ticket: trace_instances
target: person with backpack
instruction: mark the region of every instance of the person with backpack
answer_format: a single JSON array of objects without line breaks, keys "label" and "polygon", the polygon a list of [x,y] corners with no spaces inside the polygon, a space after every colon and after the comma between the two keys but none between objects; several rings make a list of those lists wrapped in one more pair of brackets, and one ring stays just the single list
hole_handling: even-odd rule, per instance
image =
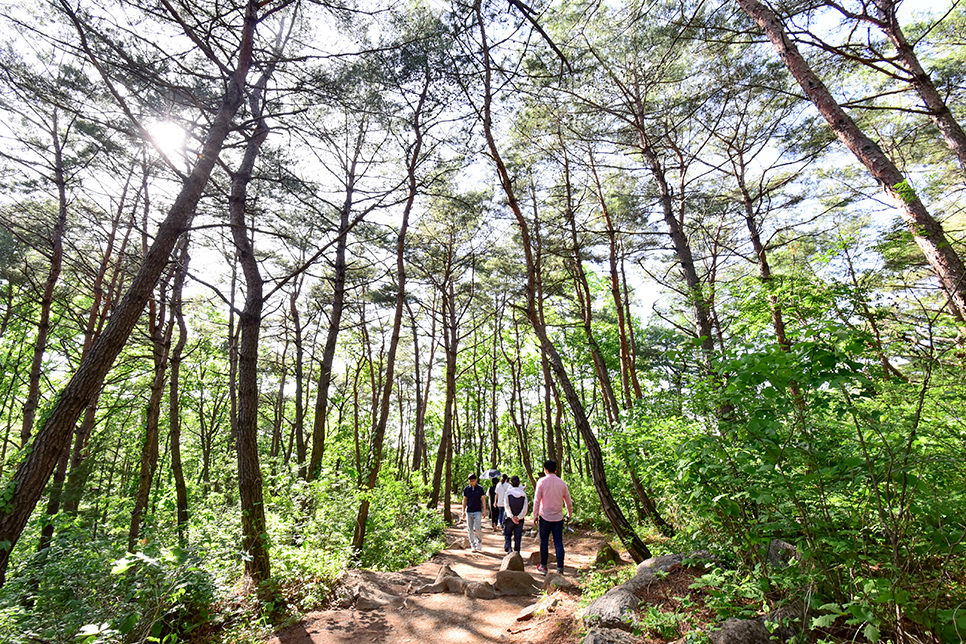
[{"label": "person with backpack", "polygon": [[512,476],[505,492],[504,512],[505,516],[503,527],[505,540],[505,552],[509,553],[511,549],[511,535],[513,539],[513,551],[520,553],[523,529],[528,508],[528,498],[518,476]]}]

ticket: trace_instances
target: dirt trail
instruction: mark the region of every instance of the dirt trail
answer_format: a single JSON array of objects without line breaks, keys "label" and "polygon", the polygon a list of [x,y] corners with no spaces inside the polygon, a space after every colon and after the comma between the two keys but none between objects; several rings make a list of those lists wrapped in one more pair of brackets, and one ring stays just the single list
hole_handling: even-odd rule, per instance
[{"label": "dirt trail", "polygon": [[[350,573],[348,583],[366,587],[350,607],[310,613],[299,623],[277,633],[267,644],[369,644],[390,643],[470,644],[503,643],[558,644],[572,641],[572,616],[576,603],[575,598],[565,596],[555,612],[526,622],[515,620],[522,609],[536,602],[540,596],[503,596],[487,600],[446,593],[410,595],[408,590],[434,581],[441,566],[447,564],[465,580],[493,582],[504,556],[504,536],[489,528],[489,520],[484,520],[483,553],[459,549],[445,550],[421,565],[395,573],[373,573],[365,571]],[[565,574],[572,577],[577,570],[589,567],[602,541],[600,536],[565,533]],[[543,577],[536,574],[536,564],[529,565],[529,554],[540,551],[537,539],[524,536],[521,551],[530,574],[542,585]],[[461,526],[448,529],[446,537],[449,543],[466,535],[465,529]]]}]

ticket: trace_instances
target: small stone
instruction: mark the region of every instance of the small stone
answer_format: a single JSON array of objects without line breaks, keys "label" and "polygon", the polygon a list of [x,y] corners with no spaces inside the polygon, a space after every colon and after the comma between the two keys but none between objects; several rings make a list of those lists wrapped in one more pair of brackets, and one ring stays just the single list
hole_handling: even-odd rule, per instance
[{"label": "small stone", "polygon": [[[540,554],[539,550],[533,552],[529,555],[528,562],[530,566],[536,566],[540,564]],[[555,552],[551,550],[548,554],[548,565],[556,562]]]},{"label": "small stone", "polygon": [[532,595],[538,593],[538,587],[535,581],[531,575],[523,571],[506,570],[498,572],[493,586],[496,591],[503,595]]},{"label": "small stone", "polygon": [[516,621],[525,621],[529,620],[533,618],[539,606],[539,602],[528,606],[521,610],[516,617]]},{"label": "small stone", "polygon": [[732,618],[721,625],[719,629],[709,634],[711,641],[715,644],[770,644],[770,633],[758,620],[745,620]]},{"label": "small stone", "polygon": [[581,644],[635,644],[640,640],[631,634],[622,630],[612,629],[608,628],[594,627],[587,635]]},{"label": "small stone", "polygon": [[550,573],[547,576],[543,584],[543,590],[548,592],[557,589],[561,589],[566,591],[579,593],[581,590],[580,586],[570,578],[556,573]]},{"label": "small stone", "polygon": [[511,552],[506,555],[502,561],[500,571],[510,570],[517,571],[525,571],[525,565],[522,556],[517,552]]}]

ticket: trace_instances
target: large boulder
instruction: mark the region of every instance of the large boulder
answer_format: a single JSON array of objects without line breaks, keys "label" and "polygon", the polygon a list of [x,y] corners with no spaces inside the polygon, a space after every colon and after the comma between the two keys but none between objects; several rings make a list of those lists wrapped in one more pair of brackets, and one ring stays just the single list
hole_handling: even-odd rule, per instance
[{"label": "large boulder", "polygon": [[757,620],[730,619],[709,635],[713,644],[771,644],[769,631]]},{"label": "large boulder", "polygon": [[637,568],[638,575],[645,569],[649,569],[651,572],[658,571],[668,571],[676,565],[681,565],[685,557],[679,553],[674,555],[667,555],[652,557],[640,563]]},{"label": "large boulder", "polygon": [[637,637],[623,630],[595,627],[589,631],[582,644],[636,644],[639,640]]},{"label": "large boulder", "polygon": [[490,583],[465,580],[461,577],[447,565],[443,565],[440,569],[433,584],[420,587],[413,590],[414,594],[429,593],[446,593],[461,594],[469,597],[485,599],[491,599],[496,597],[496,593]]},{"label": "large boulder", "polygon": [[509,570],[502,570],[496,573],[496,577],[493,586],[494,590],[502,595],[531,595],[536,594],[539,590],[537,583],[531,575],[523,571]]},{"label": "large boulder", "polygon": [[360,611],[368,611],[378,609],[393,603],[400,603],[406,585],[412,582],[412,578],[396,573],[384,573],[361,570],[351,570],[344,573],[337,582],[337,588],[334,594],[333,606],[340,608],[346,608],[353,606]]},{"label": "large boulder", "polygon": [[630,632],[633,626],[634,612],[640,601],[626,584],[622,584],[611,589],[593,601],[578,613],[579,618],[589,626],[605,629],[617,629]]},{"label": "large boulder", "polygon": [[512,570],[513,571],[524,571],[525,567],[523,559],[520,553],[516,552],[511,552],[505,556],[501,563],[500,571]]}]

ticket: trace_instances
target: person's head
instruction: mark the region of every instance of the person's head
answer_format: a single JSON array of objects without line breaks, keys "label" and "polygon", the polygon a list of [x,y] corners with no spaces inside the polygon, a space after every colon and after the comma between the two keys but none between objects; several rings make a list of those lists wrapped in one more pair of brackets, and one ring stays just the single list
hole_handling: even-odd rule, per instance
[{"label": "person's head", "polygon": [[543,464],[545,471],[552,474],[555,474],[557,470],[557,462],[551,459],[547,459]]},{"label": "person's head", "polygon": [[502,477],[501,482],[506,483],[509,479],[509,477],[508,476],[504,474]]},{"label": "person's head", "polygon": [[519,476],[514,475],[511,479],[510,477],[510,482],[513,487],[518,487],[520,484],[520,480]]},{"label": "person's head", "polygon": [[469,484],[474,487],[477,483],[477,481],[478,477],[477,477],[476,473],[471,473],[468,478]]}]

